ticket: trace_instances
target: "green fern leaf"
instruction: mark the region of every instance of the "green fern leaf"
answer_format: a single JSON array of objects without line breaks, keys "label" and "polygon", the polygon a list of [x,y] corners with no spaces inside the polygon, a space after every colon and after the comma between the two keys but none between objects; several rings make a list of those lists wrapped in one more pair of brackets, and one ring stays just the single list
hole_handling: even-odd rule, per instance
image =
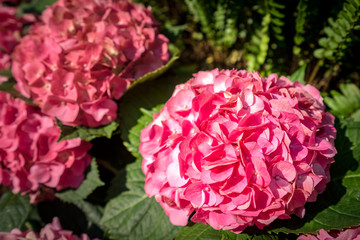
[{"label": "green fern leaf", "polygon": [[329,26],[324,27],[323,31],[326,35],[326,38],[320,38],[318,44],[322,47],[314,51],[314,56],[319,59],[325,59],[332,60],[340,64],[341,62],[339,61],[344,55],[345,50],[349,44],[348,37],[351,32],[357,28],[360,15],[360,0],[349,0],[343,4],[343,8],[338,14],[336,21],[331,18],[328,19]]},{"label": "green fern leaf", "polygon": [[340,89],[341,93],[335,91],[331,91],[332,97],[325,97],[324,99],[325,103],[329,106],[333,114],[341,119],[350,118],[356,121],[360,121],[360,89],[356,85],[352,84],[341,84]]}]

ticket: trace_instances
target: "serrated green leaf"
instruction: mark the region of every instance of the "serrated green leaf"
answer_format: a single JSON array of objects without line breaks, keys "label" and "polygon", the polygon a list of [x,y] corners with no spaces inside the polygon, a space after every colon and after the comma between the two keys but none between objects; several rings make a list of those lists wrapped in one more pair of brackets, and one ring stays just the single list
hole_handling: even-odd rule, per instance
[{"label": "serrated green leaf", "polygon": [[197,223],[190,227],[185,227],[181,228],[177,236],[176,236],[175,240],[221,240],[222,238],[222,232],[214,229],[208,225],[205,225],[201,223]]},{"label": "serrated green leaf", "polygon": [[305,79],[305,74],[307,65],[306,64],[302,66],[297,70],[290,76],[289,75],[289,79],[293,82],[297,81],[303,84],[306,84]]},{"label": "serrated green leaf", "polygon": [[128,240],[167,239],[172,239],[177,234],[179,227],[172,225],[158,202],[153,198],[148,198],[144,191],[144,175],[141,169],[141,160],[137,160],[135,163],[129,164],[126,168],[127,179],[126,186],[130,189],[110,201],[105,207],[103,218],[101,219],[101,223],[108,228],[111,238],[116,239]]},{"label": "serrated green leaf", "polygon": [[293,233],[315,233],[320,229],[330,230],[331,229],[336,229],[340,230],[348,227],[360,225],[360,171],[359,162],[353,158],[352,152],[350,149],[351,144],[345,136],[344,130],[337,127],[338,132],[335,143],[338,153],[335,157],[335,161],[330,168],[331,181],[326,185],[326,191],[318,196],[316,202],[312,203],[307,203],[305,206],[306,212],[303,220],[293,216],[291,220],[277,220],[265,229],[271,232],[280,233],[278,232]]},{"label": "serrated green leaf", "polygon": [[195,223],[194,225],[181,228],[178,234],[175,238],[175,240],[276,240],[280,239],[284,240],[288,238],[281,236],[281,238],[274,234],[269,234],[265,232],[255,233],[254,234],[244,233],[236,234],[230,231],[218,230],[213,229],[211,226],[200,223]]},{"label": "serrated green leaf", "polygon": [[232,232],[228,231],[221,231],[222,233],[222,239],[220,240],[280,240],[284,240],[288,239],[283,233],[280,238],[277,234],[268,234],[263,232],[256,234],[250,234],[246,233],[236,234]]},{"label": "serrated green leaf", "polygon": [[90,141],[96,138],[102,137],[106,137],[110,139],[118,127],[120,125],[115,121],[107,125],[98,127],[96,128],[91,128],[83,126],[72,127],[63,125],[61,122],[57,122],[61,130],[61,136],[59,140],[59,141],[76,138],[81,138],[81,139],[89,142]]},{"label": "serrated green leaf", "polygon": [[79,209],[81,209],[86,216],[88,221],[95,224],[101,229],[105,232],[106,228],[100,224],[101,218],[103,216],[104,208],[101,206],[92,204],[92,203],[82,200],[74,203],[72,204],[76,205]]},{"label": "serrated green leaf", "polygon": [[93,158],[91,165],[90,170],[87,174],[86,177],[81,184],[76,190],[67,190],[63,192],[55,194],[57,195],[55,196],[63,201],[70,203],[76,203],[85,199],[97,188],[104,185],[99,176],[99,174],[96,161]]},{"label": "serrated green leaf", "polygon": [[30,212],[31,208],[29,197],[26,195],[14,194],[10,191],[3,194],[0,199],[0,232],[10,232],[12,229],[21,227],[27,218]]}]

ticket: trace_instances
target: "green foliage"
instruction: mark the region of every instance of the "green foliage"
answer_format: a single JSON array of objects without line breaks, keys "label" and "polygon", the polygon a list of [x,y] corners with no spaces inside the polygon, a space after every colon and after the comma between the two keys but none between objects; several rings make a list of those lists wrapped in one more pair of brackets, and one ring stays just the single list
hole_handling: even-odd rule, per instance
[{"label": "green foliage", "polygon": [[314,51],[314,56],[319,59],[326,59],[331,60],[337,63],[342,58],[344,54],[344,50],[347,48],[351,41],[351,38],[349,38],[349,34],[358,26],[358,22],[360,15],[360,0],[347,0],[343,5],[343,9],[339,12],[335,21],[331,18],[328,19],[329,26],[324,27],[323,31],[327,36],[320,38],[318,43],[320,47]]},{"label": "green foliage", "polygon": [[304,26],[306,21],[307,11],[307,4],[308,0],[300,0],[297,7],[297,15],[295,25],[295,30],[296,32],[294,38],[294,42],[293,51],[294,55],[300,56],[300,52],[301,50],[300,46],[305,40],[304,36],[305,32]]},{"label": "green foliage", "polygon": [[205,225],[201,223],[197,223],[192,226],[188,227],[188,226],[181,228],[181,229],[175,239],[176,240],[218,240],[222,239],[222,232],[216,230],[212,228],[208,225]]},{"label": "green foliage", "polygon": [[280,11],[285,8],[285,5],[275,2],[275,0],[268,0],[268,5],[269,11],[271,15],[271,28],[274,36],[277,40],[281,41],[285,40],[284,39],[282,28],[284,25],[285,24],[284,21],[285,14],[284,14]]},{"label": "green foliage", "polygon": [[201,31],[206,35],[208,39],[213,39],[214,35],[214,31],[211,28],[210,21],[211,23],[210,16],[209,18],[210,11],[206,11],[209,6],[208,2],[200,0],[185,0],[185,4],[186,3],[190,13],[194,16],[194,20],[196,23],[200,23],[201,27]]},{"label": "green foliage", "polygon": [[26,98],[19,93],[14,87],[16,83],[14,79],[12,79],[12,76],[11,71],[6,70],[2,70],[0,73],[1,76],[4,76],[9,77],[9,80],[4,82],[1,84],[0,85],[0,91],[9,93],[12,97],[17,98],[19,98],[28,104],[33,105],[35,104],[30,100],[31,99]]},{"label": "green foliage", "polygon": [[76,138],[81,138],[82,140],[89,141],[99,137],[106,137],[110,139],[118,127],[119,125],[118,123],[114,121],[107,125],[98,127],[96,128],[91,128],[83,126],[79,126],[73,127],[63,125],[60,121],[56,124],[61,128],[61,136],[59,140],[59,141]]},{"label": "green foliage", "polygon": [[281,238],[274,234],[267,234],[261,231],[261,234],[250,234],[246,233],[236,234],[230,231],[216,230],[209,226],[210,225],[205,225],[201,223],[195,223],[194,225],[181,228],[181,229],[175,239],[176,240],[276,240],[281,239],[283,240],[288,238],[282,236]]},{"label": "green foliage", "polygon": [[86,201],[84,200],[96,189],[104,185],[104,182],[101,181],[98,170],[97,164],[95,159],[92,159],[92,164],[91,162],[90,170],[87,174],[86,177],[81,184],[76,190],[67,190],[60,193],[56,193],[56,197],[63,201],[67,203],[71,203],[75,205],[80,209],[81,209],[88,219],[88,221],[94,223],[101,228],[100,221],[103,214],[103,208]]},{"label": "green foliage", "polygon": [[24,13],[28,13],[28,12],[40,14],[42,13],[42,11],[46,9],[46,6],[49,6],[56,2],[56,0],[33,0],[29,2],[24,1],[18,8],[18,15],[22,15]]},{"label": "green foliage", "polygon": [[172,58],[163,66],[153,71],[146,74],[138,79],[133,83],[130,86],[127,90],[128,90],[134,87],[138,84],[148,81],[152,80],[158,77],[168,70],[179,57],[179,50],[174,49]]},{"label": "green foliage", "polygon": [[19,194],[13,194],[12,192],[8,191],[1,196],[0,201],[0,232],[9,232],[15,228],[21,228],[31,211],[31,207],[28,196],[23,196]]},{"label": "green foliage", "polygon": [[124,142],[129,142],[129,130],[136,125],[138,120],[142,115],[141,108],[146,109],[151,109],[156,106],[165,102],[166,102],[173,92],[176,85],[186,81],[191,78],[192,74],[195,70],[195,65],[186,65],[174,69],[174,73],[169,72],[161,77],[154,80],[141,83],[137,87],[125,92],[124,96],[123,96],[119,105],[119,117],[121,136]]},{"label": "green foliage", "polygon": [[104,214],[100,223],[107,227],[111,238],[116,239],[130,240],[135,239],[139,240],[156,239],[171,239],[176,235],[179,228],[171,224],[168,218],[159,204],[154,198],[148,198],[144,191],[144,175],[141,169],[141,159],[133,163],[126,166],[126,186],[129,190],[122,193],[118,196],[109,201],[105,208]]},{"label": "green foliage", "polygon": [[332,113],[336,116],[342,119],[349,117],[356,121],[360,121],[360,90],[356,85],[352,84],[340,84],[340,89],[341,93],[332,89],[331,93],[332,97],[325,97],[324,100],[326,104],[330,107]]},{"label": "green foliage", "polygon": [[90,170],[87,174],[86,177],[81,184],[76,190],[67,190],[63,192],[59,193],[56,194],[56,198],[57,197],[63,201],[70,203],[75,203],[77,202],[85,199],[97,188],[104,185],[99,176],[99,174],[97,164],[95,159],[92,159]]},{"label": "green foliage", "polygon": [[254,34],[252,35],[251,40],[245,47],[249,51],[247,55],[247,69],[250,71],[257,69],[261,68],[260,67],[264,62],[266,58],[270,40],[269,33],[269,27],[271,20],[271,14],[267,13],[263,18],[260,29],[256,30]]},{"label": "green foliage", "polygon": [[237,40],[238,34],[238,30],[237,25],[238,17],[239,3],[235,3],[232,1],[227,0],[223,0],[215,1],[218,3],[201,0],[184,0],[187,6],[189,11],[193,16],[194,22],[200,24],[201,28],[201,32],[205,35],[207,40],[212,44],[218,48],[224,47],[228,48],[233,46]]},{"label": "green foliage", "polygon": [[124,144],[134,157],[138,158],[142,158],[139,151],[140,141],[139,142],[140,137],[140,133],[142,129],[152,122],[153,118],[153,116],[152,116],[154,112],[160,112],[160,111],[163,106],[163,104],[161,104],[156,106],[156,107],[149,111],[145,109],[141,108],[140,109],[140,110],[143,114],[143,116],[138,119],[138,124],[130,129],[128,136],[129,140],[129,142],[124,142]]},{"label": "green foliage", "polygon": [[290,76],[289,75],[289,79],[293,82],[297,81],[303,84],[305,84],[305,79],[306,65],[304,65],[302,66]]}]

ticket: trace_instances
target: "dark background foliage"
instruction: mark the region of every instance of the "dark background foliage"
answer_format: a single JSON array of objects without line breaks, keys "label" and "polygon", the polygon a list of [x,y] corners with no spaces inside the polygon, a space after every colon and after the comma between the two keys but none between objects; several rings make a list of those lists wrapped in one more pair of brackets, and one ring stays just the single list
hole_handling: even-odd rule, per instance
[{"label": "dark background foliage", "polygon": [[[159,23],[160,31],[169,38],[173,55],[180,58],[165,68],[166,72],[161,71],[141,79],[140,83],[129,89],[119,101],[119,117],[117,122],[95,129],[62,127],[63,139],[79,136],[92,142],[94,146],[91,152],[94,159],[85,181],[77,191],[70,190],[57,194],[58,200],[31,206],[26,196],[13,195],[4,188],[0,188],[0,231],[9,231],[15,227],[37,231],[55,216],[59,217],[64,228],[71,230],[78,235],[86,231],[91,237],[119,239],[282,239],[296,239],[299,233],[315,232],[321,228],[332,229],[343,229],[360,223],[360,217],[350,218],[346,214],[360,215],[359,163],[360,159],[360,90],[356,87],[360,80],[360,0],[293,0],[251,0],[247,1],[225,0],[136,0],[141,4],[151,7],[154,15]],[[289,221],[277,221],[262,232],[254,228],[247,229],[244,234],[238,235],[225,231],[216,231],[205,225],[190,223],[187,227],[181,228],[170,225],[167,217],[155,199],[147,199],[143,189],[144,177],[140,169],[141,159],[138,150],[140,130],[152,121],[152,113],[159,110],[161,106],[171,95],[175,85],[186,81],[198,70],[208,70],[219,68],[257,70],[264,76],[274,73],[292,77],[291,79],[313,84],[322,91],[326,103],[337,118],[338,139],[335,145],[340,153],[331,169],[333,178],[324,194],[319,197],[319,202],[306,204],[307,216],[302,220],[295,217]],[[34,0],[21,3],[18,15],[29,12],[40,14],[47,5],[52,4],[55,0]],[[9,89],[9,85],[1,85],[2,90]],[[329,219],[336,222],[327,222],[323,219]],[[330,211],[338,211],[335,215]]]}]

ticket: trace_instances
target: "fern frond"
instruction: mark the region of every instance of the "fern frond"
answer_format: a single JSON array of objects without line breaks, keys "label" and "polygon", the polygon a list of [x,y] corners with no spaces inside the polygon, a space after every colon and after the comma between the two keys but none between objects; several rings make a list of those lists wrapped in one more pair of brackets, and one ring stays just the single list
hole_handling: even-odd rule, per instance
[{"label": "fern frond", "polygon": [[341,59],[344,54],[344,50],[348,47],[350,39],[349,38],[349,34],[355,29],[359,26],[358,21],[360,17],[360,0],[347,0],[343,5],[342,10],[338,13],[337,18],[335,21],[331,18],[328,19],[328,26],[324,27],[323,31],[327,36],[320,38],[318,43],[320,47],[314,51],[314,56],[319,59],[326,59],[331,60],[340,64],[339,60]]},{"label": "fern frond", "polygon": [[268,2],[268,6],[270,14],[271,14],[271,28],[273,32],[275,38],[281,41],[284,40],[284,37],[282,33],[282,28],[281,28],[284,24],[284,20],[285,14],[281,13],[281,9],[284,9],[285,7],[286,6],[275,2],[275,0],[269,0]]},{"label": "fern frond", "polygon": [[251,44],[246,46],[249,52],[247,55],[247,60],[248,70],[251,71],[255,69],[258,69],[264,62],[266,58],[269,46],[270,39],[269,34],[269,27],[271,20],[271,15],[272,14],[268,13],[262,18],[261,29],[259,30],[257,29],[253,35],[251,39],[250,43]]},{"label": "fern frond", "polygon": [[195,22],[199,22],[201,26],[201,30],[206,36],[209,40],[214,38],[214,31],[211,26],[209,17],[207,14],[208,11],[206,9],[206,3],[200,0],[185,0],[186,5],[187,5],[190,12],[194,16],[194,20]]},{"label": "fern frond", "polygon": [[332,97],[324,97],[324,101],[330,108],[333,114],[341,119],[350,118],[356,121],[360,121],[360,89],[356,85],[352,84],[341,84],[340,89],[341,93],[334,90],[331,93]]},{"label": "fern frond", "polygon": [[300,0],[297,6],[297,15],[295,25],[295,30],[296,32],[294,38],[293,54],[299,56],[300,54],[300,46],[304,41],[305,40],[304,35],[305,31],[304,29],[304,25],[306,21],[307,11],[307,1],[309,0]]}]

